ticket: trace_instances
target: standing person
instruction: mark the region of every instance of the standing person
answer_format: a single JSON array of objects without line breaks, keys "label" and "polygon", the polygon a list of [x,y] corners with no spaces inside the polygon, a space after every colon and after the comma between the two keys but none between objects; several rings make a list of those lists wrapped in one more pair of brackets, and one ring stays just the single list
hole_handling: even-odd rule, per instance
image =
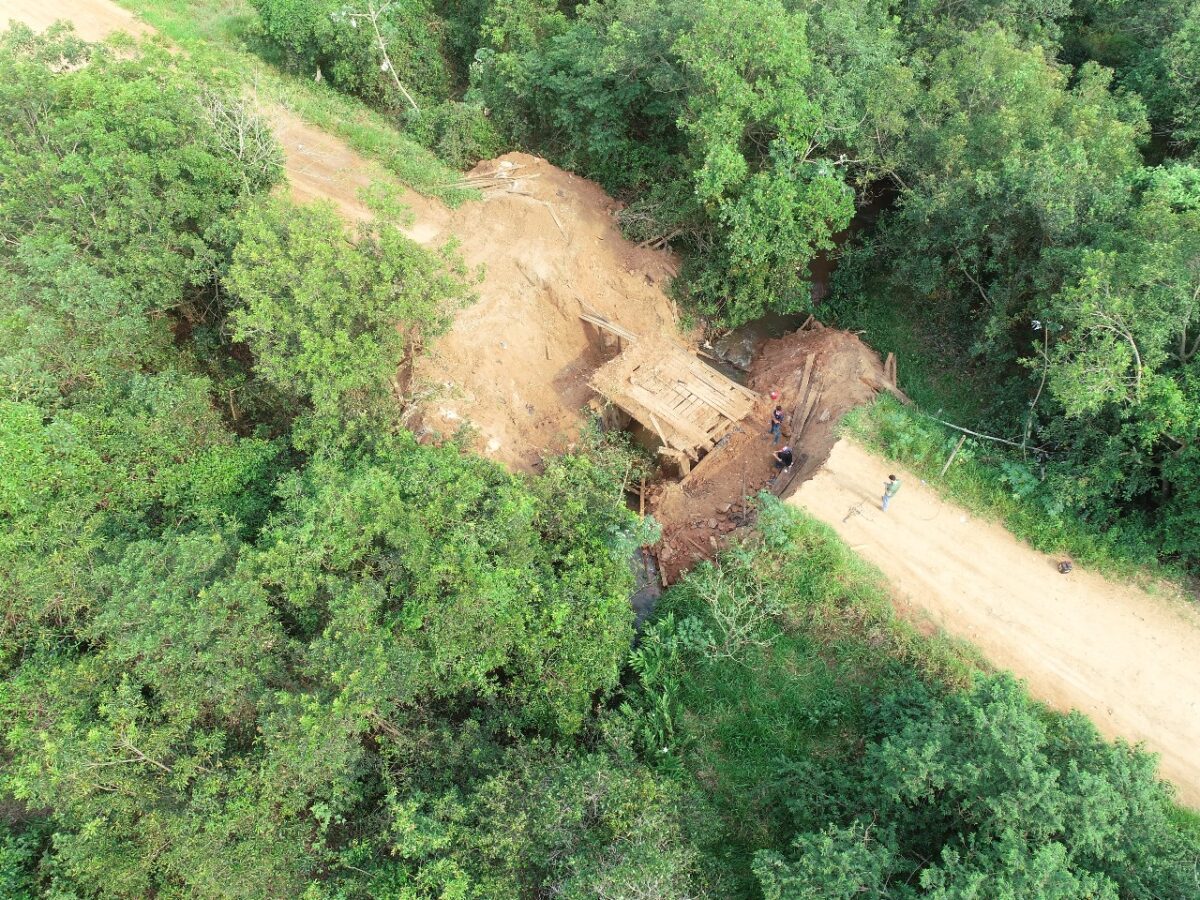
[{"label": "standing person", "polygon": [[773,453],[775,467],[785,472],[789,471],[794,461],[794,455],[792,450],[789,445],[785,445],[779,450]]},{"label": "standing person", "polygon": [[892,473],[888,478],[884,485],[884,491],[882,499],[882,510],[886,512],[891,500],[900,488],[901,484],[900,480]]},{"label": "standing person", "polygon": [[781,439],[782,425],[784,421],[784,412],[782,407],[777,405],[772,415],[769,432],[772,437],[772,443],[778,443]]}]

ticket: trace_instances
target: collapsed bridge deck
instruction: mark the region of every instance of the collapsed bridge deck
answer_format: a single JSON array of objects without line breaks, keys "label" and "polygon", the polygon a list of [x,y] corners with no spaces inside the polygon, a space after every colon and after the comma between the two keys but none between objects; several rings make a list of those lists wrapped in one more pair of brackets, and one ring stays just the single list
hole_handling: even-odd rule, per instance
[{"label": "collapsed bridge deck", "polygon": [[728,378],[683,348],[673,343],[651,344],[633,341],[617,356],[594,372],[591,378],[591,386],[609,402],[618,407],[658,436],[665,448],[682,453],[693,462],[710,449],[735,425],[750,413],[760,398],[758,394]]}]

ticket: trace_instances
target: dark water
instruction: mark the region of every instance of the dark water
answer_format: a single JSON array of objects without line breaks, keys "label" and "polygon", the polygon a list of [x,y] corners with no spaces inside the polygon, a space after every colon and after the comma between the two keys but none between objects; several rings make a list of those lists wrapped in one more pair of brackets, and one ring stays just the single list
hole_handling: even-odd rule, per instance
[{"label": "dark water", "polygon": [[702,349],[723,361],[725,365],[719,365],[711,360],[707,360],[732,378],[731,372],[738,372],[735,380],[745,384],[747,371],[753,362],[758,347],[767,339],[781,337],[798,329],[807,318],[807,314],[790,314],[768,313],[761,317],[724,334]]},{"label": "dark water", "polygon": [[646,619],[650,616],[662,592],[657,564],[652,554],[643,551],[639,548],[631,558],[631,566],[636,578],[637,588],[630,598],[635,614],[635,629],[639,634]]}]

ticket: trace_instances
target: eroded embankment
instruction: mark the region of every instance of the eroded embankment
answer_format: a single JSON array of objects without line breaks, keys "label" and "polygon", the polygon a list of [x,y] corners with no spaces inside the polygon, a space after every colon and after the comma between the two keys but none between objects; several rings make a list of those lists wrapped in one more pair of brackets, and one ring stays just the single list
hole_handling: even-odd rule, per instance
[{"label": "eroded embankment", "polygon": [[[760,405],[681,481],[661,484],[651,491],[650,509],[663,526],[664,535],[656,553],[669,583],[701,559],[711,558],[746,521],[746,500],[765,488],[784,496],[819,468],[836,441],[836,425],[847,410],[873,399],[885,383],[884,367],[878,355],[853,334],[811,322],[807,328],[762,344],[754,358],[749,384],[764,397]],[[777,474],[772,453],[786,444],[794,448],[795,462],[790,472]],[[777,404],[786,411],[781,444],[774,444],[768,432],[771,413]]]},{"label": "eroded embankment", "polygon": [[[676,308],[662,289],[678,265],[670,253],[639,248],[621,236],[614,215],[619,206],[596,185],[526,154],[512,154],[479,165],[470,176],[504,175],[500,179],[477,178],[484,197],[453,210],[404,186],[379,166],[279,105],[260,107],[284,151],[287,185],[297,202],[329,201],[350,224],[372,216],[361,194],[375,184],[412,211],[412,220],[403,230],[416,241],[434,249],[452,240],[470,268],[483,267],[483,279],[476,289],[478,299],[418,361],[408,392],[417,400],[413,427],[442,435],[453,433],[467,420],[475,430],[476,449],[516,470],[534,470],[544,452],[563,449],[578,432],[590,394],[586,377],[602,360],[578,315],[585,307],[619,323],[646,341],[676,340]],[[109,0],[0,0],[0,20],[16,19],[40,30],[60,19],[69,20],[84,39],[101,40],[118,31],[147,36],[152,30]]]}]

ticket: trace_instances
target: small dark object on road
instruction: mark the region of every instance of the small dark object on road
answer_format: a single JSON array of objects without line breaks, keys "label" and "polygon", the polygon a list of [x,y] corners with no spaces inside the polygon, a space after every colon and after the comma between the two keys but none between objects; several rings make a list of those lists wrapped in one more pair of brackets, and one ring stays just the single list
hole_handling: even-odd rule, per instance
[{"label": "small dark object on road", "polygon": [[1058,563],[1057,567],[1059,572],[1062,574],[1069,574],[1073,569],[1073,563],[1067,559]]}]

